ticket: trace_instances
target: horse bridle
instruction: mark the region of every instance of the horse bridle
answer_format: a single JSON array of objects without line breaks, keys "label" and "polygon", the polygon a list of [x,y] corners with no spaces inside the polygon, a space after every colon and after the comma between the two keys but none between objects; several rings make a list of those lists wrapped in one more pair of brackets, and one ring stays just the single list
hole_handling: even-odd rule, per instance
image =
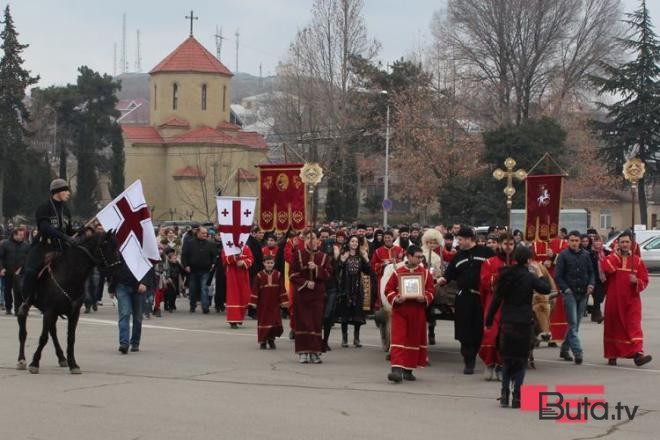
[{"label": "horse bridle", "polygon": [[[112,263],[109,263],[103,251],[102,247],[98,247],[98,251],[101,257],[103,266],[102,267],[106,269],[109,269],[116,266],[121,264],[121,261],[118,259]],[[83,251],[91,260],[95,265],[101,267],[101,262],[84,246],[77,244],[75,246]]]}]

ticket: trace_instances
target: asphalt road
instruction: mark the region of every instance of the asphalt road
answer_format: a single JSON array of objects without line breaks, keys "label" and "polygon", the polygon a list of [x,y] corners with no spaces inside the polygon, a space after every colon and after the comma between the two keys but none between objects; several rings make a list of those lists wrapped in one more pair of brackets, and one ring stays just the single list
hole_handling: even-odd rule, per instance
[{"label": "asphalt road", "polygon": [[[223,315],[189,314],[182,299],[179,312],[145,322],[140,353],[118,354],[117,347],[116,310],[109,301],[96,312],[82,317],[78,332],[77,359],[84,373],[77,377],[58,367],[51,343],[45,348],[39,375],[16,370],[17,330],[16,318],[0,315],[0,439],[29,439],[255,439],[475,439],[486,440],[519,438],[542,439],[652,439],[660,429],[660,340],[660,280],[653,277],[650,288],[644,293],[644,326],[647,352],[658,355],[657,361],[638,369],[629,361],[620,361],[618,367],[608,367],[602,356],[602,326],[585,320],[581,330],[586,362],[580,366],[558,360],[558,349],[536,349],[537,369],[528,372],[526,384],[547,384],[552,390],[556,384],[603,384],[607,401],[640,406],[634,420],[613,420],[568,424],[539,419],[538,413],[498,408],[499,383],[484,381],[481,374],[464,377],[451,322],[441,322],[437,330],[438,344],[430,349],[431,366],[416,373],[418,381],[395,385],[386,382],[388,369],[374,323],[369,322],[362,334],[363,348],[339,348],[339,328],[333,332],[333,351],[323,356],[323,365],[298,365],[291,341],[278,339],[278,350],[259,351],[256,341],[256,321],[248,320],[242,328],[231,331]],[[39,315],[33,311],[28,323],[28,362],[34,349],[40,328]],[[65,325],[61,321],[59,329],[60,340],[65,340]]]}]

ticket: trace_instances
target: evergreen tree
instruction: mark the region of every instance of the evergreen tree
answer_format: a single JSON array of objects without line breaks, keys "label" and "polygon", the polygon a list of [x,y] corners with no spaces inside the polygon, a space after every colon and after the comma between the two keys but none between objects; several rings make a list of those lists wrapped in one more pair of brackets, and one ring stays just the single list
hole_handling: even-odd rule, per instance
[{"label": "evergreen tree", "polygon": [[658,81],[660,74],[660,49],[645,0],[642,0],[639,9],[632,13],[627,14],[628,19],[624,21],[631,29],[630,37],[620,40],[624,47],[635,54],[635,58],[629,62],[615,66],[603,63],[604,77],[592,77],[600,95],[612,95],[622,98],[612,104],[602,102],[597,105],[607,111],[607,121],[593,121],[593,125],[602,137],[603,144],[599,151],[613,173],[621,174],[624,161],[631,156],[637,156],[645,163],[647,172],[645,178],[639,182],[638,191],[642,224],[648,224],[645,183],[654,183],[658,173],[657,159],[660,139],[660,85]]},{"label": "evergreen tree", "polygon": [[30,117],[24,102],[26,88],[38,82],[38,77],[32,77],[29,72],[22,67],[24,61],[20,53],[29,46],[18,43],[18,37],[10,11],[9,5],[4,10],[4,29],[0,35],[2,42],[3,57],[0,61],[0,127],[2,127],[2,134],[0,138],[0,219],[4,218],[5,212],[4,203],[7,199],[6,214],[15,214],[18,208],[16,200],[8,200],[20,185],[9,177],[17,177],[17,174],[9,171],[17,170],[21,162],[21,158],[25,158],[27,147],[24,141],[25,132],[24,123]]}]

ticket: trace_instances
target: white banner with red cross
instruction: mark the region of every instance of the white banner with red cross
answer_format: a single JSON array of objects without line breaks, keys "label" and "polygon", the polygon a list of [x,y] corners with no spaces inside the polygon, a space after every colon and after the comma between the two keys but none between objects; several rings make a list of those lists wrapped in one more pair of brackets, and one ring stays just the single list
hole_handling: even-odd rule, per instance
[{"label": "white banner with red cross", "polygon": [[128,267],[139,282],[152,267],[152,263],[161,260],[154,227],[152,221],[150,211],[145,199],[141,182],[137,180],[96,215],[97,219],[106,231],[115,231],[122,255]]},{"label": "white banner with red cross", "polygon": [[219,229],[224,251],[226,255],[236,255],[241,253],[243,247],[246,243],[252,228],[257,199],[252,197],[216,197]]}]

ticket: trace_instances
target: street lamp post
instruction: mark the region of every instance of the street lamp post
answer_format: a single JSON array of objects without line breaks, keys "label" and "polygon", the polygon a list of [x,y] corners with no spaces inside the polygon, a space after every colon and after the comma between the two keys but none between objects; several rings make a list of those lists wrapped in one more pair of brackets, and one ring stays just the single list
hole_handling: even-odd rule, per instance
[{"label": "street lamp post", "polygon": [[623,167],[623,177],[631,183],[632,201],[632,230],[634,233],[635,227],[636,194],[639,180],[643,179],[645,172],[645,164],[637,156],[626,161]]},{"label": "street lamp post", "polygon": [[516,161],[510,157],[505,160],[504,164],[507,171],[497,168],[493,173],[493,177],[498,180],[500,180],[506,177],[507,179],[507,184],[503,191],[507,198],[507,220],[508,230],[511,231],[511,220],[512,198],[516,192],[513,182],[514,177],[518,180],[522,181],[526,179],[528,173],[523,169],[519,169],[515,171]]},{"label": "street lamp post", "polygon": [[[388,100],[387,104],[386,117],[386,129],[385,152],[385,163],[384,186],[383,214],[383,227],[387,229],[388,223],[388,216],[389,206],[385,206],[389,198],[389,150],[390,128],[390,105]],[[380,94],[386,95],[389,93],[384,89]]]}]

